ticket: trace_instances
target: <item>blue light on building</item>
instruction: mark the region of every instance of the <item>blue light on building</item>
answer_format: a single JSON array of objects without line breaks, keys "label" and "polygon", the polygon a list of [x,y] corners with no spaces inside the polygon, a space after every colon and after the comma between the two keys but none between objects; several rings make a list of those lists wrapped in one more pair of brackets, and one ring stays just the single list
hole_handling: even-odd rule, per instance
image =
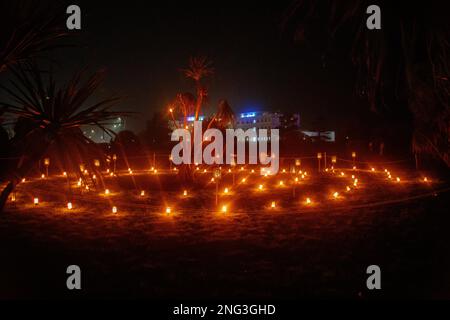
[{"label": "blue light on building", "polygon": [[[195,117],[193,116],[189,116],[191,117],[187,117],[187,121],[190,122],[191,122],[195,121]],[[203,121],[204,120],[204,116],[199,116],[199,121]]]},{"label": "blue light on building", "polygon": [[249,112],[245,113],[241,113],[241,118],[251,118],[256,116],[256,112]]}]

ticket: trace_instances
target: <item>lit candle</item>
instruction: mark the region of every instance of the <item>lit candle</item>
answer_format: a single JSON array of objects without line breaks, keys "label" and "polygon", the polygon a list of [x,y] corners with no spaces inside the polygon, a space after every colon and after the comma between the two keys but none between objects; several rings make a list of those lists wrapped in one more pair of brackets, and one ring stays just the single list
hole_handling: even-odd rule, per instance
[{"label": "lit candle", "polygon": [[275,208],[276,206],[276,202],[274,201],[272,201],[271,206],[271,208]]},{"label": "lit candle", "polygon": [[109,189],[105,189],[105,195],[109,195],[110,193]]},{"label": "lit candle", "polygon": [[339,196],[339,193],[338,192],[334,192],[333,195],[333,196],[336,200]]},{"label": "lit candle", "polygon": [[140,194],[141,196],[145,196],[145,191],[143,190],[141,190]]},{"label": "lit candle", "polygon": [[227,211],[227,206],[225,205],[223,205],[221,211],[224,213],[228,212]]},{"label": "lit candle", "polygon": [[112,213],[116,214],[118,211],[117,207],[115,206],[113,206],[112,209]]},{"label": "lit candle", "polygon": [[229,189],[227,188],[226,189],[225,187],[224,192],[226,195],[229,191]]},{"label": "lit candle", "polygon": [[38,205],[39,204],[39,200],[36,196],[34,199],[34,205]]},{"label": "lit candle", "polygon": [[69,202],[67,203],[67,207],[70,211],[73,207],[73,206],[71,202]]},{"label": "lit candle", "polygon": [[306,204],[311,204],[312,202],[310,198],[306,198]]},{"label": "lit candle", "polygon": [[188,194],[187,190],[184,190],[183,195],[185,196],[189,195]]},{"label": "lit candle", "polygon": [[260,184],[259,186],[259,190],[263,190],[263,185]]},{"label": "lit candle", "polygon": [[170,214],[171,212],[171,208],[169,207],[167,207],[165,211],[167,213],[165,214]]}]

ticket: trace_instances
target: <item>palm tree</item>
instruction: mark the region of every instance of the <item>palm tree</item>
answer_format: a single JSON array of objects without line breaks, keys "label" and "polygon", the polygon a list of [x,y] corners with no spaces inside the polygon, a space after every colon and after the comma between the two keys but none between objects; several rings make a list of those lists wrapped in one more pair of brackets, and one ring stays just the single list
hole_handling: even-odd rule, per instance
[{"label": "palm tree", "polygon": [[225,99],[223,99],[219,101],[219,103],[218,110],[208,125],[208,127],[214,126],[218,128],[223,129],[229,128],[234,126],[235,120],[235,114],[231,107]]},{"label": "palm tree", "polygon": [[197,94],[195,105],[195,120],[198,120],[204,100],[208,94],[206,87],[202,84],[202,80],[206,77],[211,75],[214,73],[214,69],[212,67],[212,62],[205,57],[191,57],[189,62],[189,66],[187,69],[183,70],[186,77],[191,79],[195,81],[196,88]]},{"label": "palm tree", "polygon": [[382,30],[366,30],[366,8],[373,3],[369,1],[297,0],[287,13],[283,26],[295,28],[295,39],[321,46],[324,58],[329,54],[334,43],[339,42],[339,47],[349,49],[358,76],[357,91],[369,100],[371,111],[405,123],[412,129],[410,136],[413,153],[430,153],[450,165],[449,131],[450,115],[449,99],[450,95],[449,66],[450,30],[448,26],[447,12],[435,2],[425,4],[411,2],[406,5],[393,1],[379,1],[378,4],[382,10]]},{"label": "palm tree", "polygon": [[9,117],[10,123],[16,123],[16,134],[11,141],[15,155],[19,159],[4,175],[8,183],[0,196],[0,211],[1,211],[9,195],[19,182],[46,153],[50,147],[55,149],[59,154],[64,165],[75,168],[97,149],[95,143],[84,135],[81,128],[85,126],[95,126],[112,136],[114,132],[106,127],[115,119],[120,116],[125,116],[130,113],[111,111],[110,109],[119,98],[113,97],[93,103],[88,104],[88,100],[102,83],[104,72],[102,71],[96,73],[83,82],[85,71],[78,72],[65,86],[58,88],[50,71],[44,78],[44,73],[34,64],[20,65],[12,69],[14,78],[11,82],[11,87],[0,86],[9,96],[10,101],[0,103]]},{"label": "palm tree", "polygon": [[[203,83],[204,78],[213,74],[212,62],[205,57],[191,57],[189,61],[188,69],[182,69],[182,71],[187,78],[194,81],[196,88],[196,97],[194,94],[187,92],[183,93],[179,93],[169,107],[170,115],[175,125],[179,122],[177,116],[181,116],[183,120],[182,128],[186,128],[188,123],[187,118],[193,115],[195,120],[198,121],[200,116],[204,101],[208,94],[206,87]],[[182,165],[178,173],[181,180],[186,183],[193,182],[194,174],[193,168],[189,165]]]}]

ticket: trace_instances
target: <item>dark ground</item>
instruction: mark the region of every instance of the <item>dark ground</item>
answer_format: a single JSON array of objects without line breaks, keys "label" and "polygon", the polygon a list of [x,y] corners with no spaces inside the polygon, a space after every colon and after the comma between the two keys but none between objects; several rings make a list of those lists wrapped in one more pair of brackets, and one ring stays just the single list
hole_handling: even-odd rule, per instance
[{"label": "dark ground", "polygon": [[[375,199],[383,192],[391,203],[370,205],[370,201],[362,201],[366,196],[347,197],[348,205],[323,204],[313,210],[299,210],[297,205],[281,210],[248,209],[250,191],[236,192],[233,212],[226,215],[195,209],[196,197],[173,217],[167,217],[150,209],[141,208],[138,200],[128,199],[128,206],[121,204],[119,217],[106,212],[110,206],[77,203],[79,207],[69,214],[65,211],[51,207],[44,202],[36,209],[30,205],[22,209],[9,208],[0,216],[0,298],[70,298],[77,297],[119,298],[205,299],[248,298],[290,299],[323,297],[380,298],[450,298],[450,234],[448,230],[450,224],[448,192],[401,202],[401,197],[424,193],[415,186],[396,192],[396,186],[375,187],[368,173],[359,173],[366,184],[354,193],[369,194],[376,191]],[[366,267],[373,264],[380,265],[382,273],[382,291],[370,292],[366,289]],[[78,264],[82,270],[82,290],[78,292],[66,290],[66,267],[72,264]],[[306,195],[311,186],[323,184],[312,181],[297,192]],[[45,194],[55,186],[49,181],[44,190],[40,182],[37,188]],[[277,191],[282,203],[286,202],[282,191]],[[25,189],[35,194],[31,183]],[[269,200],[272,192],[262,197]]]}]

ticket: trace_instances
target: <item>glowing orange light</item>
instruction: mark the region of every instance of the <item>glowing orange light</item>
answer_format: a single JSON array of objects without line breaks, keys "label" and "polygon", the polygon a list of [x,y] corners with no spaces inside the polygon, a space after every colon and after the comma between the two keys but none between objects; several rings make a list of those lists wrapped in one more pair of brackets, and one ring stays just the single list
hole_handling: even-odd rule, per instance
[{"label": "glowing orange light", "polygon": [[87,190],[89,190],[89,186],[87,184],[85,188]]},{"label": "glowing orange light", "polygon": [[243,171],[244,169],[244,167],[241,167],[240,170]]},{"label": "glowing orange light", "polygon": [[281,180],[279,183],[280,186],[283,186],[284,184],[283,180],[282,182]]},{"label": "glowing orange light", "polygon": [[375,170],[375,168],[372,167],[371,170],[373,173]]},{"label": "glowing orange light", "polygon": [[231,169],[229,169],[228,171],[230,174],[231,170]]},{"label": "glowing orange light", "polygon": [[63,176],[67,176],[67,172],[63,172]]},{"label": "glowing orange light", "polygon": [[299,180],[297,176],[295,179],[295,182],[298,182]]},{"label": "glowing orange light", "polygon": [[44,179],[45,177],[44,173],[43,175],[42,173],[41,178]]},{"label": "glowing orange light", "polygon": [[110,173],[110,169],[108,169],[107,168],[106,173]]},{"label": "glowing orange light", "polygon": [[36,196],[34,199],[34,205],[38,205],[39,204],[39,200]]},{"label": "glowing orange light", "polygon": [[254,173],[255,172],[253,168],[251,171],[251,173]]},{"label": "glowing orange light", "polygon": [[348,186],[346,188],[347,193],[348,192],[352,189]]},{"label": "glowing orange light", "polygon": [[216,180],[213,178],[211,178],[211,182],[214,182]]},{"label": "glowing orange light", "polygon": [[258,190],[263,190],[263,185],[260,184],[258,188],[260,189]]},{"label": "glowing orange light", "polygon": [[67,205],[67,209],[71,210],[73,207],[71,202],[68,202]]},{"label": "glowing orange light", "polygon": [[27,180],[24,178],[23,177],[22,182],[25,182]]},{"label": "glowing orange light", "polygon": [[353,166],[353,170],[356,170],[358,168],[355,166]]},{"label": "glowing orange light", "polygon": [[14,202],[16,201],[16,196],[14,192],[11,196],[11,201]]},{"label": "glowing orange light", "polygon": [[339,196],[339,193],[338,192],[334,192],[333,195],[333,196],[336,200]]},{"label": "glowing orange light", "polygon": [[401,180],[398,176],[396,179],[397,182],[400,182]]},{"label": "glowing orange light", "polygon": [[169,112],[172,113],[173,111],[173,109],[171,108],[169,108]]},{"label": "glowing orange light", "polygon": [[271,206],[271,208],[275,208],[276,206],[276,202],[274,201],[272,201]]},{"label": "glowing orange light", "polygon": [[222,212],[225,213],[227,212],[227,206],[225,205],[223,205],[221,209]]},{"label": "glowing orange light", "polygon": [[183,195],[183,196],[187,196],[188,194],[187,190],[184,190]]},{"label": "glowing orange light", "polygon": [[96,180],[96,174],[95,176],[94,174],[92,178],[95,180]]},{"label": "glowing orange light", "polygon": [[283,168],[282,173],[286,173],[286,170],[284,169]]},{"label": "glowing orange light", "polygon": [[113,172],[111,172],[110,175],[111,177],[114,176]]},{"label": "glowing orange light", "polygon": [[312,203],[311,199],[310,198],[306,198],[306,204],[308,205]]},{"label": "glowing orange light", "polygon": [[224,192],[226,195],[229,191],[229,189],[227,188],[226,189],[225,187]]},{"label": "glowing orange light", "polygon": [[246,182],[246,178],[243,178],[242,181],[244,184]]},{"label": "glowing orange light", "polygon": [[429,182],[428,181],[427,177],[424,177],[423,181],[425,182]]},{"label": "glowing orange light", "polygon": [[141,190],[140,194],[141,196],[145,196],[145,191],[143,190]]},{"label": "glowing orange light", "polygon": [[113,206],[112,209],[112,213],[116,214],[118,211],[117,207],[115,206]]},{"label": "glowing orange light", "polygon": [[109,189],[105,189],[105,195],[109,195],[110,194],[110,190]]},{"label": "glowing orange light", "polygon": [[171,208],[169,207],[167,207],[165,211],[167,213],[165,214],[170,214],[171,212]]},{"label": "glowing orange light", "polygon": [[78,187],[82,186],[81,185],[81,181],[78,181],[77,184]]},{"label": "glowing orange light", "polygon": [[207,171],[205,168],[203,172],[206,173]]},{"label": "glowing orange light", "polygon": [[341,176],[345,176],[344,172],[341,172],[340,174]]}]

